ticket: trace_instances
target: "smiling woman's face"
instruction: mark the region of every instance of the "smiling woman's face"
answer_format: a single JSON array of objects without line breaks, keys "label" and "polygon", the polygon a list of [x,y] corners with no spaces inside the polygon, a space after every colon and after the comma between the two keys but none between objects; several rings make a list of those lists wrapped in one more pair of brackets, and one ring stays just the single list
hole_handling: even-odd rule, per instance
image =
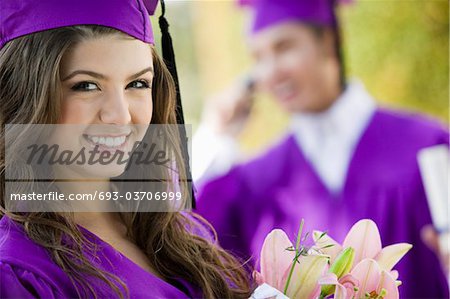
[{"label": "smiling woman's face", "polygon": [[[59,145],[61,149],[69,149],[75,151],[85,149],[86,154],[95,147],[99,152],[97,157],[104,152],[109,152],[111,156],[118,151],[128,153],[132,148],[135,142],[141,141],[145,133],[146,126],[150,123],[152,116],[152,96],[153,64],[150,44],[117,34],[96,38],[87,39],[77,44],[64,55],[61,65],[60,72],[62,91],[61,112],[58,124],[72,126],[60,126],[51,139]],[[121,174],[125,168],[125,164],[110,163],[106,165],[73,165],[62,172],[70,172],[73,176],[106,177],[113,177]]]}]

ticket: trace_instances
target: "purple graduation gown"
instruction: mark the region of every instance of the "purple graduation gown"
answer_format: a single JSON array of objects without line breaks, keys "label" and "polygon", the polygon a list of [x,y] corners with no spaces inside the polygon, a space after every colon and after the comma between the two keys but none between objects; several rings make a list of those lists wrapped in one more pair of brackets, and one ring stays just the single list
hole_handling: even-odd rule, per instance
[{"label": "purple graduation gown", "polygon": [[[22,227],[5,215],[0,221],[0,298],[43,298],[47,299],[56,298],[78,298],[75,288],[69,277],[50,257],[49,253],[42,247],[27,237]],[[87,257],[100,268],[115,274],[125,282],[129,291],[129,298],[201,298],[202,294],[199,289],[179,279],[170,284],[143,269],[88,230],[81,228],[83,234],[99,248],[95,258]],[[91,282],[99,298],[117,298],[117,294],[112,291],[104,282]]]},{"label": "purple graduation gown", "polygon": [[221,246],[245,258],[252,257],[257,262],[264,238],[273,228],[283,228],[294,241],[301,219],[305,219],[304,233],[314,230],[327,231],[337,242],[342,242],[350,227],[360,219],[367,218],[374,220],[380,230],[383,246],[395,243],[406,242],[413,244],[413,248],[395,268],[399,271],[402,284],[400,291],[402,298],[448,298],[448,287],[437,257],[420,239],[420,228],[432,222],[416,160],[418,149],[439,144],[449,144],[449,134],[443,126],[424,117],[381,109],[377,109],[359,142],[352,157],[343,189],[339,194],[331,194],[321,181],[295,141],[293,135],[289,136],[262,156],[245,164],[234,167],[229,173],[202,186],[199,191],[198,213],[210,221],[217,231]]}]

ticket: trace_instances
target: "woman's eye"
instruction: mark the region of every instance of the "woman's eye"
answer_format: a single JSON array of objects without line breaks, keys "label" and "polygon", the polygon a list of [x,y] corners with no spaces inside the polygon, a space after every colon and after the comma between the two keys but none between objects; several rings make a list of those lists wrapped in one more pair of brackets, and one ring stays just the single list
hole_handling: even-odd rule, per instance
[{"label": "woman's eye", "polygon": [[128,84],[126,88],[146,89],[150,88],[150,84],[145,80],[137,80]]},{"label": "woman's eye", "polygon": [[82,82],[75,84],[71,89],[75,91],[92,91],[97,90],[99,89],[97,85],[97,84],[90,82]]}]

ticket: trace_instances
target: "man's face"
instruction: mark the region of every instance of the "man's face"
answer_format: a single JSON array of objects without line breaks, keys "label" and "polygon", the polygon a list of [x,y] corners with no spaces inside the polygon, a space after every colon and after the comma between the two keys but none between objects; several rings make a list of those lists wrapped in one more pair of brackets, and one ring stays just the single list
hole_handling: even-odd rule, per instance
[{"label": "man's face", "polygon": [[252,55],[255,60],[255,68],[254,73],[256,81],[261,88],[273,95],[282,107],[289,113],[304,112],[319,112],[329,107],[339,93],[339,65],[335,54],[333,36],[329,29],[325,29],[320,35],[307,25],[296,22],[288,22],[275,25],[251,35],[249,43]]}]

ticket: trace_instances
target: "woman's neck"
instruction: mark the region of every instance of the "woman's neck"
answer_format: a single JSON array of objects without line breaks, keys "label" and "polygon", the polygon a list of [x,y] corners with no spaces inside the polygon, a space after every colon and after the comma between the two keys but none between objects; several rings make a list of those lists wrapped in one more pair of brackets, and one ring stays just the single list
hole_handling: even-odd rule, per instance
[{"label": "woman's neck", "polygon": [[126,238],[126,234],[127,232],[126,227],[122,221],[119,214],[115,212],[74,212],[74,219],[77,224],[81,226],[95,234],[105,241],[118,238]]}]

